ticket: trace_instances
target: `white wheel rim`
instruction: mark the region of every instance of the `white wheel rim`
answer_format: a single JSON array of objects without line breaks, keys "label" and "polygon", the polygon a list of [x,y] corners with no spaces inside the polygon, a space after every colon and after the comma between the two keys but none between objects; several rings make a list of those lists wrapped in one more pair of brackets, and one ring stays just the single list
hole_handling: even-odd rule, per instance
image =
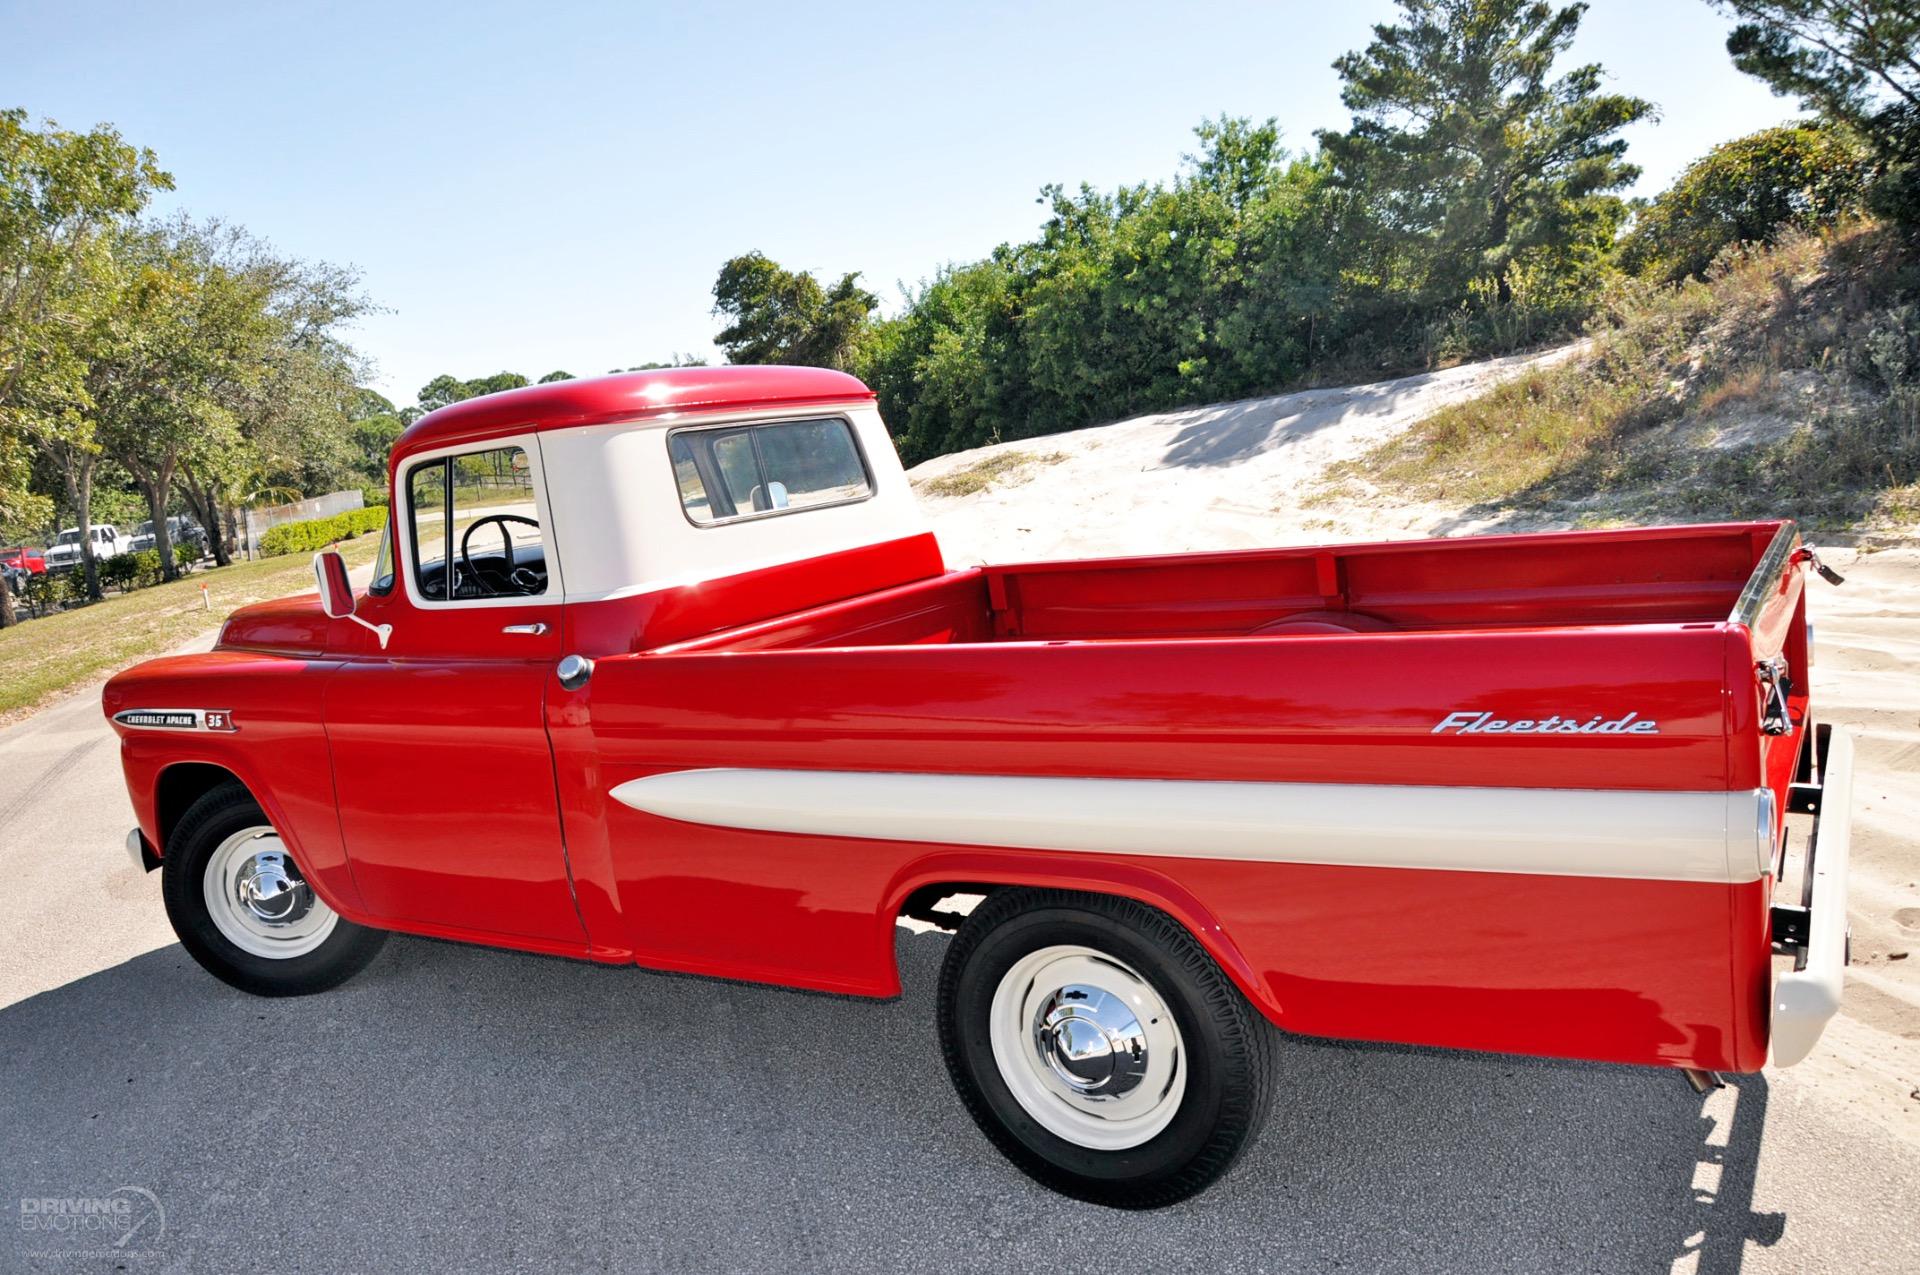
[{"label": "white wheel rim", "polygon": [[277,833],[269,826],[258,826],[239,831],[223,841],[210,856],[203,878],[204,899],[211,918],[222,936],[246,953],[269,959],[291,959],[313,952],[332,934],[339,918],[310,888],[287,853]]},{"label": "white wheel rim", "polygon": [[1140,974],[1111,956],[1083,946],[1065,945],[1037,949],[1014,964],[1001,979],[991,1003],[989,1028],[992,1051],[1000,1075],[1021,1107],[1047,1130],[1074,1145],[1113,1152],[1139,1146],[1162,1132],[1179,1111],[1185,1090],[1187,1069],[1182,1036],[1163,998]]}]

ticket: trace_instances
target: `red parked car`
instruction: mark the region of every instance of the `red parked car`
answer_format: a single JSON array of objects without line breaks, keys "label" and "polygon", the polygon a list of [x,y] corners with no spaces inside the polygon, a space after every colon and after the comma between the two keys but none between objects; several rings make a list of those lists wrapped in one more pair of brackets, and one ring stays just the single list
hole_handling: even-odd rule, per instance
[{"label": "red parked car", "polygon": [[24,572],[28,574],[44,574],[47,569],[43,551],[29,546],[16,546],[9,548],[0,549],[0,567]]},{"label": "red parked car", "polygon": [[1791,522],[1765,522],[949,569],[921,515],[866,386],[834,371],[726,367],[665,370],[540,386],[453,404],[414,423],[393,448],[391,524],[369,590],[355,599],[338,554],[316,556],[318,593],[237,610],[211,653],[156,659],[117,675],[104,692],[138,819],[128,849],[152,869],[185,948],[220,979],[266,996],[322,991],[364,967],[390,931],[860,996],[897,995],[893,929],[903,915],[955,929],[938,988],[938,1027],[952,1081],[983,1132],[1024,1171],[1060,1190],[1113,1205],[1157,1206],[1192,1194],[1229,1166],[1266,1112],[1286,1032],[1680,1068],[1695,1085],[1804,1058],[1838,1005],[1845,950],[1851,744],[1810,708],[1805,570],[1818,564]]},{"label": "red parked car", "polygon": [[47,569],[44,557],[39,549],[23,546],[0,549],[0,586],[15,594],[24,594],[26,584],[34,574],[44,574]]}]

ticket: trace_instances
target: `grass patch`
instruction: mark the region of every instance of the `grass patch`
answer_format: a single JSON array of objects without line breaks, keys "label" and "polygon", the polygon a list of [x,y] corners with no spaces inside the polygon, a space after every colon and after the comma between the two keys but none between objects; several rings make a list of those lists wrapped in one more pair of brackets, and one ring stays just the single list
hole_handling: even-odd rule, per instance
[{"label": "grass patch", "polygon": [[[0,723],[22,717],[77,686],[180,645],[224,621],[229,612],[246,603],[311,591],[313,578],[310,555],[296,555],[194,571],[175,582],[148,587],[0,630]],[[372,561],[379,537],[367,535],[341,545],[349,567]],[[208,586],[211,610],[203,609],[199,586]]]},{"label": "grass patch", "polygon": [[1746,404],[1764,401],[1769,393],[1777,387],[1777,377],[1773,370],[1758,363],[1736,369],[1709,385],[1696,399],[1692,410],[1703,416],[1710,416]]},{"label": "grass patch", "polygon": [[1476,514],[1523,510],[1590,524],[1612,520],[1744,518],[1787,515],[1821,527],[1910,520],[1920,503],[1920,249],[1871,224],[1823,238],[1803,237],[1726,257],[1707,278],[1669,286],[1623,281],[1593,329],[1589,351],[1576,361],[1529,372],[1427,418],[1405,434],[1329,473],[1336,493],[1361,477],[1391,492],[1467,505]]},{"label": "grass patch", "polygon": [[965,467],[919,484],[922,493],[936,497],[954,497],[970,495],[984,490],[999,480],[1017,477],[1030,466],[1055,464],[1068,459],[1064,453],[1056,452],[1041,454],[1015,450],[998,453]]}]

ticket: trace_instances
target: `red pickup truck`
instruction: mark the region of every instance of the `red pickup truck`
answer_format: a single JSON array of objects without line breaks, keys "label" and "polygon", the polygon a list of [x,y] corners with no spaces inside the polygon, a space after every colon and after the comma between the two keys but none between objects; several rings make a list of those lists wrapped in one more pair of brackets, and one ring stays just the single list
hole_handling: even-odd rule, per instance
[{"label": "red pickup truck", "polygon": [[211,653],[153,660],[115,676],[103,692],[138,819],[128,850],[153,869],[182,944],[217,977],[266,996],[324,990],[366,965],[389,930],[865,997],[898,994],[893,928],[903,915],[954,929],[938,989],[939,1039],[963,1103],[994,1144],[1039,1181],[1084,1198],[1139,1208],[1184,1198],[1224,1171],[1257,1127],[1275,1088],[1276,1026],[1295,1033],[1681,1068],[1695,1084],[1804,1058],[1838,1005],[1844,961],[1851,745],[1809,710],[1805,569],[1821,568],[1791,522],[1769,522],[948,568],[862,383],[829,370],[726,367],[665,370],[533,387],[447,406],[411,426],[391,456],[392,517],[367,591],[356,599],[338,554],[316,556],[318,593],[237,610]]}]

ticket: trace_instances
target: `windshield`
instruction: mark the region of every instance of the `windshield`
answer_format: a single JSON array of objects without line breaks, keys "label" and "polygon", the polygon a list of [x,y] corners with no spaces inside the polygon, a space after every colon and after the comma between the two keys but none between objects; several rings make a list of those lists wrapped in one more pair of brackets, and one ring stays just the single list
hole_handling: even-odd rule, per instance
[{"label": "windshield", "polygon": [[78,543],[80,539],[80,533],[78,529],[69,529],[60,533],[54,543],[58,545],[73,545]]},{"label": "windshield", "polygon": [[151,534],[155,528],[152,520],[146,520],[139,523],[134,530],[134,535],[140,535]]}]

